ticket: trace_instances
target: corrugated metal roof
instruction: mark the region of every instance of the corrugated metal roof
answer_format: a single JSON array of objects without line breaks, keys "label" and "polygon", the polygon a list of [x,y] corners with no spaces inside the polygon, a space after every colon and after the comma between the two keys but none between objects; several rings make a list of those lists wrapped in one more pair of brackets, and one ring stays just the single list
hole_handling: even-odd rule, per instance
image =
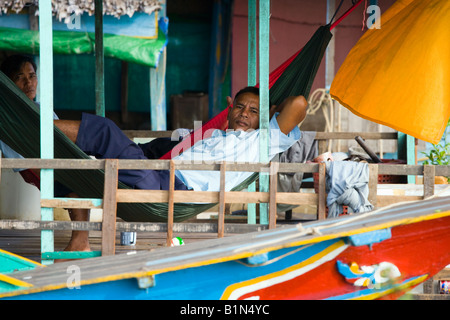
[{"label": "corrugated metal roof", "polygon": [[[159,0],[103,0],[103,13],[117,17],[127,15],[131,17],[136,12],[144,12],[148,14],[161,9],[161,4]],[[52,0],[52,7],[53,15],[57,17],[60,21],[73,14],[73,13],[78,14],[87,13],[90,15],[94,15],[95,9],[95,4],[94,0]],[[0,14],[9,12],[18,13],[27,8],[33,6],[38,6],[39,0],[0,0]]]}]

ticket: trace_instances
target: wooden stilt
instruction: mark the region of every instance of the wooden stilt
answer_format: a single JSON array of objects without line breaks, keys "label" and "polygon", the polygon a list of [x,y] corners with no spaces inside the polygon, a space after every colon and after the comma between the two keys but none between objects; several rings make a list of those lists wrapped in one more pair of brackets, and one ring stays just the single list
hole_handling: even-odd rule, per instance
[{"label": "wooden stilt", "polygon": [[277,180],[278,174],[279,162],[271,162],[270,165],[270,170],[269,168],[270,175],[269,180],[270,178],[269,193],[269,228],[275,228],[276,226],[277,208],[277,201],[276,197],[277,193]]},{"label": "wooden stilt", "polygon": [[368,183],[369,189],[368,201],[375,207],[377,206],[377,194],[378,174],[378,164],[370,164],[368,165],[369,171],[369,185]]},{"label": "wooden stilt", "polygon": [[433,165],[424,165],[423,170],[423,174],[424,194],[424,199],[425,199],[434,195],[435,183],[435,171],[436,167]]},{"label": "wooden stilt", "polygon": [[225,162],[220,165],[220,185],[219,200],[219,204],[218,225],[218,236],[219,238],[224,237],[224,233],[225,207],[226,207],[225,200],[225,180],[226,166]]},{"label": "wooden stilt", "polygon": [[319,163],[319,185],[318,202],[317,206],[318,210],[318,220],[322,220],[326,218],[326,187],[325,189],[326,183],[326,167],[325,163]]},{"label": "wooden stilt", "polygon": [[174,208],[174,198],[175,176],[175,165],[173,161],[171,159],[170,164],[169,188],[168,199],[168,211],[167,232],[166,246],[171,246],[171,242],[173,237],[173,230]]},{"label": "wooden stilt", "polygon": [[102,256],[111,255],[115,255],[116,224],[116,218],[117,208],[116,197],[118,182],[118,159],[107,159],[105,162],[105,178],[104,191],[103,210],[102,233]]}]

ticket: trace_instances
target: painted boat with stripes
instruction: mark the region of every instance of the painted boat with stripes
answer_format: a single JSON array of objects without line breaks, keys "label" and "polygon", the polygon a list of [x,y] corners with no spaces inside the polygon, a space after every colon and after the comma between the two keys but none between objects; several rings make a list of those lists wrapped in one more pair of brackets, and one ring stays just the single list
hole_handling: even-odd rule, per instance
[{"label": "painted boat with stripes", "polygon": [[407,203],[363,214],[359,214],[283,227],[194,243],[176,247],[165,247],[151,251],[92,258],[43,266],[2,251],[3,259],[12,258],[19,264],[13,270],[3,270],[0,279],[0,299],[134,299],[169,300],[272,299],[395,299],[445,268],[450,262],[450,197],[436,197],[431,199]]}]

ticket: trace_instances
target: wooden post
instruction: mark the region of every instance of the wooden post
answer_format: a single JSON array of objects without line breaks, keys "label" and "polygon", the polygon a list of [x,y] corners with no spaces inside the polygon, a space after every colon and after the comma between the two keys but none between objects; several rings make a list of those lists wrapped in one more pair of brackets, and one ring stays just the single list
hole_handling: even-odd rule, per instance
[{"label": "wooden post", "polygon": [[375,207],[376,207],[377,203],[377,195],[378,175],[378,164],[370,164],[368,165],[369,169],[369,184],[368,182],[369,192],[368,199],[371,204]]},{"label": "wooden post", "polygon": [[[260,123],[259,127],[260,133],[259,137],[260,153],[260,163],[267,163],[270,161],[269,156],[269,107],[270,102],[269,97],[269,51],[270,17],[270,0],[259,0],[259,68],[260,104]],[[269,192],[269,178],[267,173],[260,173],[259,184],[259,188],[261,192]],[[268,224],[268,207],[267,203],[260,203],[260,224]]]},{"label": "wooden post", "polygon": [[256,63],[257,65],[257,58],[256,45],[257,47],[256,34],[257,29],[256,26],[256,0],[249,0],[248,3],[248,80],[247,82],[249,86],[255,86],[257,83],[257,71],[256,73],[257,68]]},{"label": "wooden post", "polygon": [[325,163],[319,163],[319,185],[318,189],[319,191],[318,198],[318,202],[317,206],[318,210],[318,220],[324,220],[326,217],[326,167]]},{"label": "wooden post", "polygon": [[122,61],[121,66],[121,119],[122,123],[127,124],[128,124],[129,119],[128,115],[128,96],[129,92],[128,87],[128,62]]},{"label": "wooden post", "polygon": [[[150,68],[149,72],[150,86],[150,116],[151,130],[155,131],[158,130],[167,130],[167,126],[166,85],[166,75],[167,53],[167,48],[165,47],[161,53],[158,64],[155,68]],[[162,8],[158,13],[160,18],[166,18],[166,0],[160,1]]]},{"label": "wooden post", "polygon": [[[39,37],[40,45],[39,49],[40,61],[40,96],[41,100],[40,117],[40,131],[41,159],[52,159],[54,155],[53,97],[53,43],[51,0],[43,0],[39,2]],[[41,185],[41,199],[48,199],[54,197],[54,173],[53,169],[43,169],[40,171]],[[41,230],[41,252],[54,252],[54,234],[52,230]],[[46,221],[53,221],[53,208],[41,208],[41,220]],[[43,264],[50,264],[54,261],[43,261]]]},{"label": "wooden post", "polygon": [[271,162],[270,165],[270,177],[269,200],[269,228],[276,228],[277,206],[276,193],[277,195],[277,180],[278,174],[279,162]]},{"label": "wooden post", "polygon": [[220,184],[219,201],[219,205],[218,226],[218,237],[221,238],[224,236],[224,227],[225,205],[225,184],[226,166],[225,162],[220,165]]},{"label": "wooden post", "polygon": [[423,168],[423,177],[424,193],[423,197],[425,199],[434,195],[435,175],[435,166],[433,165],[424,165]]},{"label": "wooden post", "polygon": [[102,232],[102,256],[113,255],[115,254],[116,224],[116,218],[117,208],[116,197],[118,185],[118,159],[106,159],[105,164],[105,179],[104,190],[103,209]]},{"label": "wooden post", "polygon": [[[255,86],[257,82],[257,72],[256,74],[257,66],[257,58],[256,47],[257,43],[256,38],[256,0],[249,0],[248,3],[248,82],[247,80],[249,86]],[[256,203],[248,203],[247,208],[247,224],[256,224]],[[247,188],[248,192],[256,192],[256,182],[252,182]]]},{"label": "wooden post", "polygon": [[[325,88],[328,94],[335,74],[335,39],[336,27],[331,31],[333,36],[329,42],[325,52]],[[336,0],[327,0],[326,23],[330,22],[333,16],[336,11],[335,4]],[[334,140],[329,140],[326,144],[327,151],[331,152],[331,148]],[[336,151],[341,151],[341,141],[337,139]],[[329,108],[335,109],[335,103],[333,99]],[[341,130],[336,125],[332,130],[334,131]],[[335,119],[331,119],[332,123],[335,123]],[[332,115],[336,114],[333,110]],[[337,119],[340,120],[340,117]],[[337,110],[340,111],[340,109]]]},{"label": "wooden post", "polygon": [[166,242],[167,246],[171,246],[171,242],[173,237],[173,231],[174,209],[174,197],[175,175],[175,165],[172,159],[171,161],[170,159],[169,191],[168,200],[168,212],[167,231],[167,235]]},{"label": "wooden post", "polygon": [[167,130],[166,116],[167,118],[166,103],[166,90],[165,86],[166,62],[166,47],[161,54],[157,68],[150,68],[150,99],[151,105],[150,109],[151,119],[151,129],[155,131],[158,130]]},{"label": "wooden post", "polygon": [[96,60],[95,83],[96,111],[96,115],[105,117],[105,99],[104,76],[104,56],[103,33],[103,0],[95,0],[95,56]]},{"label": "wooden post", "polygon": [[[402,159],[407,161],[407,165],[413,165],[416,163],[415,158],[415,138],[411,136],[401,132],[397,132],[398,138],[398,142],[397,140],[398,148],[398,159]],[[411,175],[408,175],[407,179],[408,183],[414,184],[415,182],[415,177]]]}]

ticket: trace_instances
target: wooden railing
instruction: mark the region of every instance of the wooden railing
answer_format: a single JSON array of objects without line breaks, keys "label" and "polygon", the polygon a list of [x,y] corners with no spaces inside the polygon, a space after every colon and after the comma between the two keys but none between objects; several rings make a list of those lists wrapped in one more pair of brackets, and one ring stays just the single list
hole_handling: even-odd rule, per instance
[{"label": "wooden railing", "polygon": [[[327,151],[327,145],[329,140],[354,140],[356,136],[360,136],[367,140],[398,140],[398,132],[317,132],[315,138],[318,142],[318,148],[319,154],[323,153]],[[130,139],[139,138],[164,138],[172,137],[173,131],[159,131],[137,130],[124,130],[124,132]]]},{"label": "wooden railing", "polygon": [[[0,229],[79,230],[102,230],[102,249],[100,254],[105,255],[114,254],[115,232],[122,231],[167,232],[167,245],[172,237],[173,232],[198,232],[217,233],[218,238],[226,234],[250,232],[276,227],[276,207],[278,203],[297,205],[311,205],[317,207],[317,219],[326,219],[325,164],[315,163],[293,164],[272,162],[268,164],[239,164],[233,163],[211,164],[195,164],[177,163],[166,160],[128,160],[22,159],[0,159],[2,168],[73,169],[105,169],[105,189],[102,199],[85,199],[63,198],[41,199],[41,207],[66,208],[98,208],[103,210],[102,222],[38,221],[0,220]],[[369,164],[369,201],[376,207],[383,207],[393,203],[427,198],[435,194],[434,175],[450,176],[450,166],[436,166],[376,164]],[[221,190],[217,192],[176,191],[172,189],[167,191],[135,190],[117,189],[117,169],[138,169],[171,170],[171,179],[173,179],[175,170],[221,170]],[[117,202],[148,202],[149,197],[154,202],[168,202],[168,221],[164,223],[144,222],[116,222]],[[267,172],[271,175],[269,192],[227,192],[223,191],[225,171]],[[423,190],[421,195],[377,195],[378,175],[423,175]],[[203,222],[173,223],[173,204],[179,202],[195,202],[219,203],[217,222],[207,223]],[[225,223],[225,207],[232,203],[269,203],[269,225],[237,223]],[[277,182],[277,173],[295,173],[293,172],[318,173],[318,193],[279,192],[276,190]],[[357,135],[367,139],[391,139],[396,140],[399,135],[395,132],[351,132],[331,133],[317,132],[316,139],[319,143],[319,153],[323,152],[328,139],[354,139]],[[148,138],[171,137],[172,131],[130,131],[124,131],[129,138]],[[59,255],[48,253],[46,260]],[[84,253],[81,256],[74,253],[77,257],[92,256]],[[65,253],[64,258],[70,258],[69,254]]]},{"label": "wooden railing", "polygon": [[[326,219],[325,163],[292,164],[272,162],[268,164],[237,164],[233,163],[209,164],[195,164],[177,163],[167,160],[119,160],[115,159],[103,160],[45,159],[2,159],[1,168],[87,169],[105,169],[105,191],[102,199],[86,199],[58,198],[41,200],[41,207],[66,208],[103,208],[103,222],[33,221],[0,220],[0,229],[27,229],[56,230],[60,229],[83,230],[102,230],[102,255],[114,254],[116,231],[167,231],[167,244],[169,244],[174,230],[188,231],[192,222],[173,224],[173,204],[179,202],[196,202],[219,203],[218,223],[202,223],[202,228],[195,228],[196,232],[217,232],[217,237],[223,237],[226,232],[247,232],[276,227],[276,204],[281,203],[297,205],[317,205],[317,219]],[[450,176],[450,166],[437,166],[374,164],[369,164],[369,201],[377,207],[382,207],[391,203],[423,199],[434,195],[434,175]],[[117,189],[118,169],[141,169],[170,170],[171,183],[168,191]],[[154,202],[168,202],[168,219],[166,223],[130,222],[116,222],[117,202],[148,202],[147,198]],[[269,225],[251,225],[239,224],[240,228],[235,229],[225,226],[224,213],[225,203],[262,203],[269,202]],[[178,191],[173,189],[174,171],[183,170],[221,170],[221,190],[217,192]],[[423,196],[389,196],[377,195],[378,174],[403,175],[424,175]],[[223,189],[226,170],[235,171],[267,172],[271,175],[269,192],[227,192]],[[319,173],[319,189],[317,193],[277,192],[277,173],[302,172]]]}]

